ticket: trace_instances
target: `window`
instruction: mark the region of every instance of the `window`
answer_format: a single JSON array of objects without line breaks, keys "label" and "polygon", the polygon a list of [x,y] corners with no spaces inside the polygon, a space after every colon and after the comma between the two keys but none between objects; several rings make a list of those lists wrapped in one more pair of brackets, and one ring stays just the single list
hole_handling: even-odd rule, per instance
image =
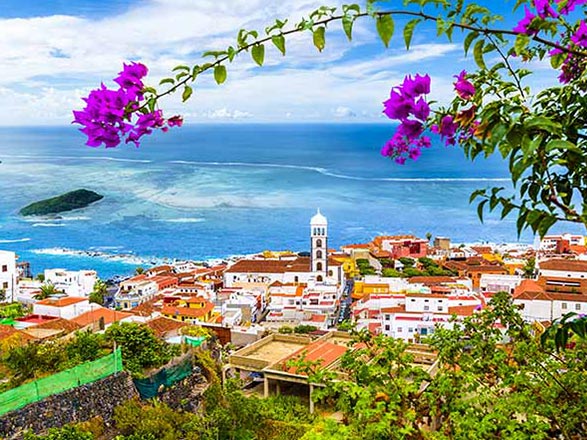
[{"label": "window", "polygon": [[322,241],[321,239],[317,239],[316,242],[316,246],[318,247],[322,247]]},{"label": "window", "polygon": [[297,276],[294,277],[294,282],[297,283],[299,282],[299,277]]},{"label": "window", "polygon": [[408,332],[411,333],[415,332],[414,331],[414,329],[412,328],[408,328]]},{"label": "window", "polygon": [[425,299],[424,302],[426,302],[426,303],[430,301],[427,299]]},{"label": "window", "polygon": [[333,271],[331,270],[329,270],[328,273],[329,276],[333,276]]},{"label": "window", "polygon": [[322,282],[323,280],[323,278],[320,274],[318,277],[317,275],[317,280],[318,282]]},{"label": "window", "polygon": [[414,299],[409,300],[412,302],[413,302],[417,301]]},{"label": "window", "polygon": [[443,306],[438,306],[437,309],[439,311],[443,311]]},{"label": "window", "polygon": [[320,250],[319,249],[316,253],[316,258],[320,258],[318,259],[322,258],[322,251]]},{"label": "window", "polygon": [[3,285],[3,289],[8,289],[8,282],[4,282]]},{"label": "window", "polygon": [[385,330],[388,331],[390,330],[390,326],[389,325],[385,325]]},{"label": "window", "polygon": [[316,266],[317,271],[322,271],[323,269],[322,263],[320,262],[318,262]]},{"label": "window", "polygon": [[564,303],[561,304],[561,309],[564,310],[568,309],[567,308],[567,303],[562,302]]},{"label": "window", "polygon": [[397,330],[398,333],[402,333],[403,332],[403,328],[402,327],[398,327]]},{"label": "window", "polygon": [[423,309],[425,310],[423,311],[429,311],[429,306],[427,305],[425,305]]},{"label": "window", "polygon": [[390,314],[385,314],[385,320],[390,320]]},{"label": "window", "polygon": [[2,272],[7,272],[8,270],[8,269],[7,265],[2,265]]},{"label": "window", "polygon": [[576,303],[575,306],[575,310],[579,310],[577,311],[581,310],[581,305],[580,303]]}]

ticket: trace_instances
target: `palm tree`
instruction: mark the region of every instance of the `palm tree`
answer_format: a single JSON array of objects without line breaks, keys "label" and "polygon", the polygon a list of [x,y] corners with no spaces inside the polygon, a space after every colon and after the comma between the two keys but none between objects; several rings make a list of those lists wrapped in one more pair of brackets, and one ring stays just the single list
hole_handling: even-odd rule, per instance
[{"label": "palm tree", "polygon": [[100,280],[95,283],[93,291],[89,294],[89,301],[103,306],[105,296],[107,296],[108,292],[106,283]]},{"label": "palm tree", "polygon": [[34,299],[41,300],[45,299],[49,297],[63,292],[58,291],[54,285],[49,283],[50,284],[45,284],[40,287],[40,291],[38,294],[34,295]]}]

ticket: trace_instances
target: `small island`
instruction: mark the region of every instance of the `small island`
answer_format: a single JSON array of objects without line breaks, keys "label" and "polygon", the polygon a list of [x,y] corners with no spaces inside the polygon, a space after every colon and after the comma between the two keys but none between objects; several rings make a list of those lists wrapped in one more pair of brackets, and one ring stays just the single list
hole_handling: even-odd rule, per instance
[{"label": "small island", "polygon": [[21,209],[20,214],[24,216],[37,215],[45,215],[58,213],[83,208],[103,198],[103,196],[95,192],[84,189],[79,189],[58,196],[32,203]]}]

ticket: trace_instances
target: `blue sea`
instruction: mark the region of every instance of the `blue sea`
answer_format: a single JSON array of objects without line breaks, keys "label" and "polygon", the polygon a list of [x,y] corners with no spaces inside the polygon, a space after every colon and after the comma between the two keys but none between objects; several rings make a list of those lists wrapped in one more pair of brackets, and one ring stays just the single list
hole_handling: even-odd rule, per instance
[{"label": "blue sea", "polygon": [[[103,278],[130,273],[135,267],[168,258],[207,260],[262,251],[266,249],[303,251],[309,248],[309,219],[319,207],[329,221],[329,246],[369,241],[374,235],[412,233],[423,237],[427,233],[451,237],[454,242],[518,242],[514,217],[501,221],[495,216],[481,223],[468,199],[474,189],[490,186],[509,186],[507,165],[497,157],[468,162],[458,148],[446,148],[437,142],[416,161],[400,166],[379,155],[380,148],[395,128],[389,124],[220,124],[187,126],[152,136],[138,148],[128,145],[113,149],[95,149],[84,146],[84,136],[73,127],[0,128],[0,249],[16,251],[22,261],[29,261],[35,274],[46,268],[96,269]],[[84,187],[104,195],[104,199],[82,210],[65,213],[55,218],[21,218],[18,209],[32,202]],[[531,234],[523,234],[519,241],[533,242]]]}]

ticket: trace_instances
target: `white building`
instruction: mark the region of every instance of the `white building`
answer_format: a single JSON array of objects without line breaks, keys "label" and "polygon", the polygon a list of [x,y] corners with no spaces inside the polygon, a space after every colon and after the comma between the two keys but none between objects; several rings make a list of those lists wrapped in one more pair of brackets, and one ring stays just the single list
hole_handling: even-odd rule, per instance
[{"label": "white building", "polygon": [[101,306],[89,302],[88,298],[76,297],[67,297],[53,298],[49,298],[36,302],[33,306],[33,314],[58,317],[70,320],[75,318],[84,313],[85,313]]},{"label": "white building", "polygon": [[17,293],[17,284],[18,274],[16,265],[17,257],[14,252],[0,250],[0,290],[4,290],[6,301],[14,301]]},{"label": "white building", "polygon": [[284,284],[294,283],[342,285],[344,281],[344,273],[342,264],[328,257],[327,219],[319,212],[312,218],[310,223],[311,257],[298,256],[281,258],[267,258],[245,259],[239,260],[225,270],[223,275],[224,287],[241,287],[246,289],[257,288],[267,289],[270,285],[276,282]]},{"label": "white building", "polygon": [[480,278],[480,291],[483,293],[495,293],[503,291],[512,294],[517,286],[521,283],[522,277],[518,275],[490,274],[482,274]]},{"label": "white building", "polygon": [[69,296],[82,297],[80,296],[86,297],[91,294],[98,279],[96,271],[92,270],[69,271],[64,269],[46,269],[44,272],[45,282],[54,285],[56,289],[63,292]]}]

